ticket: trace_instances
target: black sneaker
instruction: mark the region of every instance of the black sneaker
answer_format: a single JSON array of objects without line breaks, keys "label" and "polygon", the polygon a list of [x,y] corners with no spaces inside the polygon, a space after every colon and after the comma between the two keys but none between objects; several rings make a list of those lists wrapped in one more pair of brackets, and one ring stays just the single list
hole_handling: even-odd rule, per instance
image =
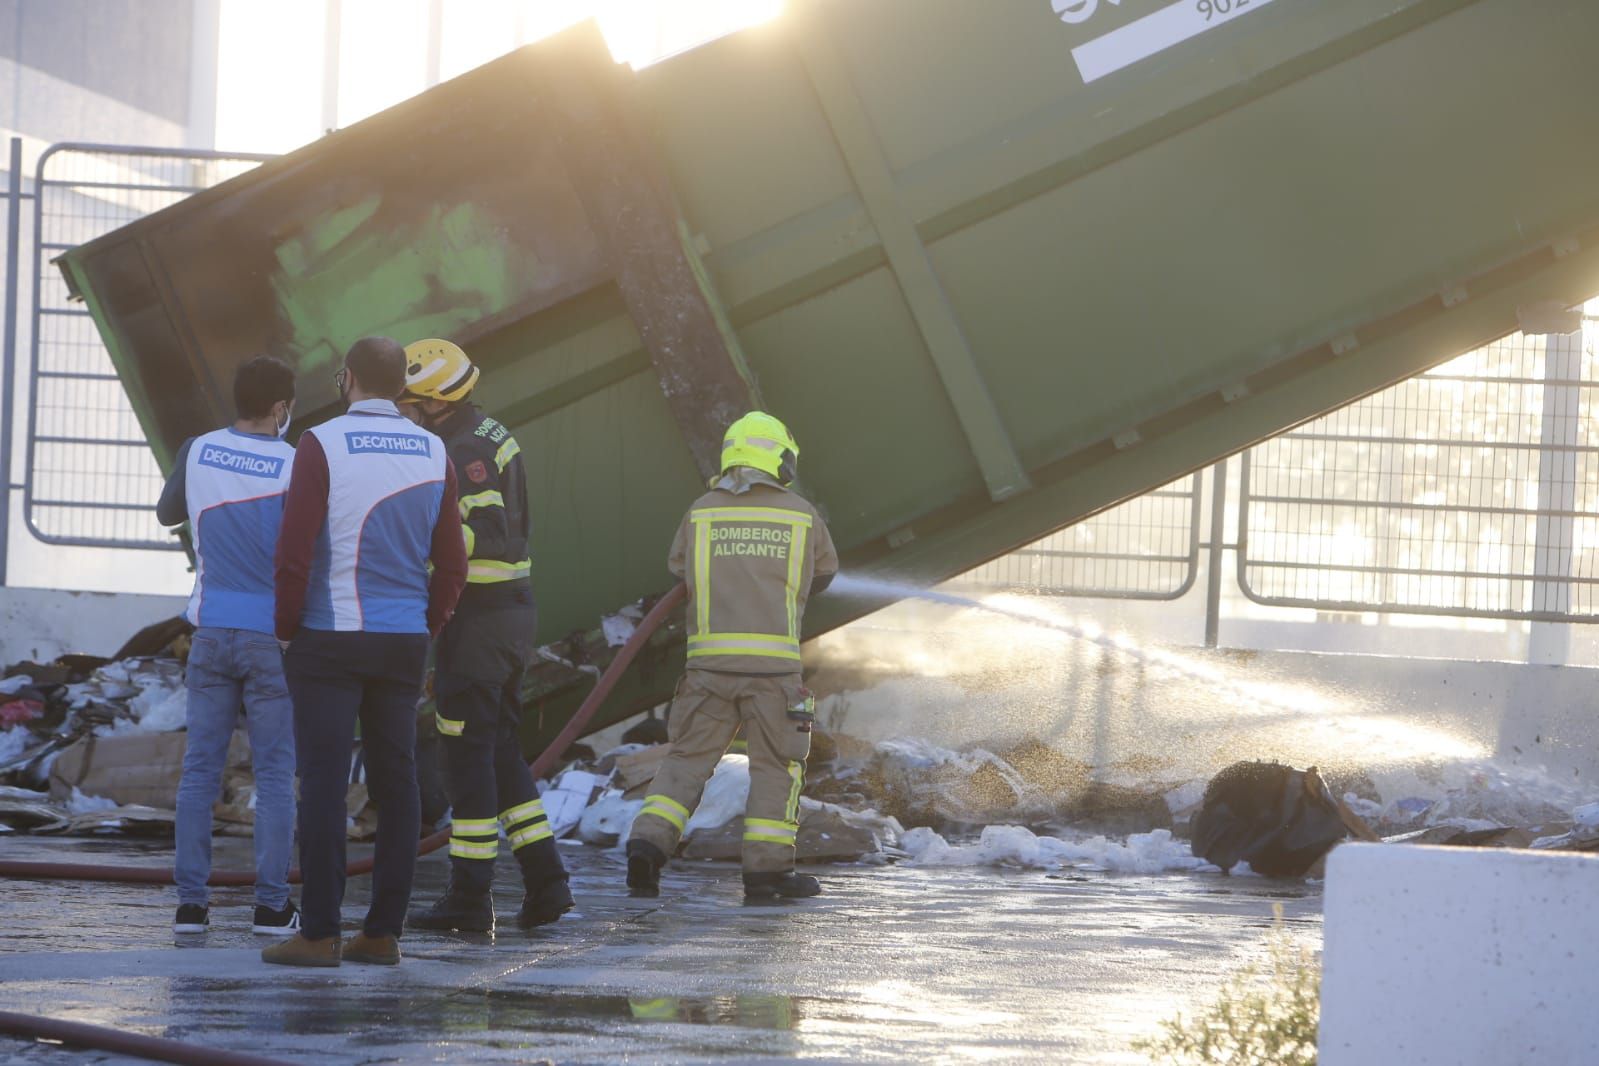
[{"label": "black sneaker", "polygon": [[209,931],[209,909],[207,905],[181,904],[177,909],[173,929],[176,934],[203,934]]},{"label": "black sneaker", "polygon": [[276,910],[258,904],[254,910],[253,933],[261,935],[286,936],[299,932],[301,926],[300,914],[292,900],[288,900],[282,909]]}]

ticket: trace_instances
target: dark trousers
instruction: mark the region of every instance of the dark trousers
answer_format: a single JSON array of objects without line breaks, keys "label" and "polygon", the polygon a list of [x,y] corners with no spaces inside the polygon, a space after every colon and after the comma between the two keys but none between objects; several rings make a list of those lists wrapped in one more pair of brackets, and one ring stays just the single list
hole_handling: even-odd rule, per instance
[{"label": "dark trousers", "polygon": [[520,744],[521,688],[535,641],[536,612],[529,590],[497,590],[489,602],[476,602],[468,595],[438,639],[434,687],[441,746],[445,756],[454,822],[451,847],[453,881],[463,890],[488,892],[502,828],[531,888],[566,875]]},{"label": "dark trousers", "polygon": [[371,905],[362,927],[369,936],[401,935],[410,897],[419,835],[419,805],[415,766],[416,714],[428,645],[427,635],[302,630],[287,650],[284,669],[293,703],[298,770],[300,780],[299,827],[302,874],[302,933],[311,940],[339,935],[346,876],[346,801],[356,727],[359,720],[369,796],[378,810]]}]

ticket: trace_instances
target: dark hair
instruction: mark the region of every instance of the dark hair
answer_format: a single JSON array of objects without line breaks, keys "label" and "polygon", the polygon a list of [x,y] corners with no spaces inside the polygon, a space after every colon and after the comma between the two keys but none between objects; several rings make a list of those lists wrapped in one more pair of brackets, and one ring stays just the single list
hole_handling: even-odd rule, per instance
[{"label": "dark hair", "polygon": [[284,360],[268,355],[257,355],[243,363],[236,372],[233,385],[235,407],[238,417],[245,419],[260,419],[269,415],[274,405],[280,401],[291,402],[295,399],[295,373]]},{"label": "dark hair", "polygon": [[345,364],[353,374],[362,391],[372,396],[391,399],[397,398],[405,389],[407,364],[404,348],[396,341],[387,337],[374,336],[361,338],[352,345],[345,358]]}]

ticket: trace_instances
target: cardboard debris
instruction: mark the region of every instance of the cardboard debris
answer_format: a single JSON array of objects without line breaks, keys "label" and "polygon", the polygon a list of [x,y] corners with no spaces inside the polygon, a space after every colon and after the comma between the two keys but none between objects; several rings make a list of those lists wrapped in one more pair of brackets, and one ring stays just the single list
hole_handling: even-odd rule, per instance
[{"label": "cardboard debris", "polygon": [[173,836],[175,824],[175,812],[141,805],[125,805],[113,809],[90,812],[74,816],[64,832],[74,835],[92,835],[98,833],[115,833],[144,836]]},{"label": "cardboard debris", "polygon": [[67,828],[69,819],[64,810],[50,802],[48,794],[19,788],[0,786],[0,823],[11,829],[48,833]]},{"label": "cardboard debris", "polygon": [[[50,777],[50,794],[57,802],[65,802],[75,787],[85,795],[103,797],[123,805],[139,805],[168,810],[174,810],[186,743],[185,732],[84,737],[62,752],[53,765]],[[233,734],[227,755],[223,794],[214,813],[228,821],[254,821],[248,812],[248,790],[253,791],[253,779],[249,776],[250,755],[247,737],[241,729]]]},{"label": "cardboard debris", "polygon": [[620,789],[630,798],[641,798],[656,774],[671,746],[659,743],[615,758],[611,785]]}]

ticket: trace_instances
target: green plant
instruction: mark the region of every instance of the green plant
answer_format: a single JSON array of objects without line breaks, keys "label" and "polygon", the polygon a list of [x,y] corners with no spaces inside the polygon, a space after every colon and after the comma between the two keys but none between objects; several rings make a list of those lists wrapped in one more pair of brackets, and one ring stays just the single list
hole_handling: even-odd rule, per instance
[{"label": "green plant", "polygon": [[1161,1023],[1160,1037],[1136,1042],[1133,1047],[1158,1062],[1182,1066],[1315,1066],[1317,1059],[1317,1033],[1319,1017],[1320,967],[1313,953],[1290,938],[1283,925],[1281,905],[1277,905],[1266,967],[1250,966],[1224,985],[1216,1000],[1202,1013],[1190,1019],[1179,1014]]}]

